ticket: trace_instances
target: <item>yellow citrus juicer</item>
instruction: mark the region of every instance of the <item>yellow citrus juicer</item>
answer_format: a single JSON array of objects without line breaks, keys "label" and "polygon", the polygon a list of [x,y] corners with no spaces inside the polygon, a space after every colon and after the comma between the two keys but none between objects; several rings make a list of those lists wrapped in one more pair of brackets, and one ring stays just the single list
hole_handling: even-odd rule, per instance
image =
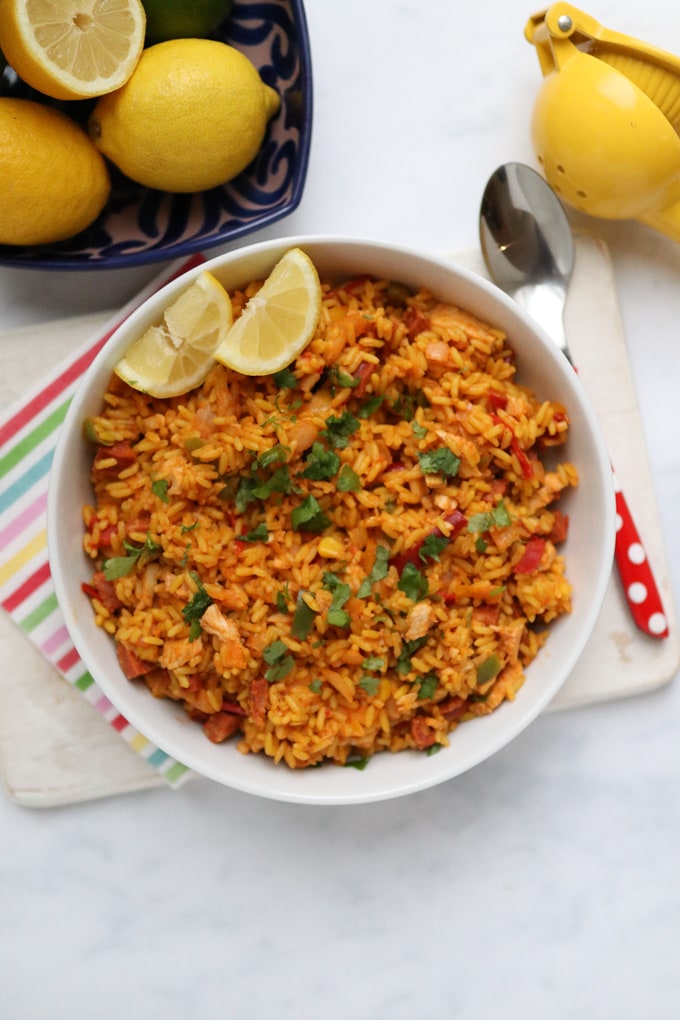
[{"label": "yellow citrus juicer", "polygon": [[535,46],[544,78],[534,106],[531,124],[532,144],[547,181],[567,204],[589,215],[609,219],[636,219],[680,242],[680,59],[648,44],[607,29],[569,3],[558,2],[528,20],[524,36]]}]

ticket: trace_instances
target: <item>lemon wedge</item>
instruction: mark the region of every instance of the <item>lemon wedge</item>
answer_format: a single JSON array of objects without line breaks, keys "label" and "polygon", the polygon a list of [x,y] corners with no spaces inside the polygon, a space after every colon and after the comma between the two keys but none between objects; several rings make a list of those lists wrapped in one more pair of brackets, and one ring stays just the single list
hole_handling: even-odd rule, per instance
[{"label": "lemon wedge", "polygon": [[259,290],[249,301],[214,353],[215,359],[242,374],[251,376],[272,374],[289,365],[307,345],[314,335],[321,309],[321,286],[316,268],[308,256],[298,247],[287,251],[275,266]]},{"label": "lemon wedge", "polygon": [[211,367],[215,364],[214,352],[224,341],[232,322],[232,310],[229,295],[215,277],[209,271],[203,271],[197,278],[164,312],[162,323],[151,327],[130,345],[124,356],[114,368],[115,373],[133,388],[160,398],[166,398],[182,395],[203,382]]},{"label": "lemon wedge", "polygon": [[6,60],[21,79],[42,93],[57,99],[74,99],[95,97],[119,88],[127,81],[137,64],[144,45],[146,18],[142,0],[118,0],[114,3],[103,3],[98,0],[3,0],[0,21],[0,47]]}]

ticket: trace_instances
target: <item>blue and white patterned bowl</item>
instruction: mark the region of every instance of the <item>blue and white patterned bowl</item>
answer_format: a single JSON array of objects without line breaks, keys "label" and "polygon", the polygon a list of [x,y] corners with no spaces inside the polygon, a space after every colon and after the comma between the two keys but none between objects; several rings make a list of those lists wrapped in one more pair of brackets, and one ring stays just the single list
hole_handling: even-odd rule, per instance
[{"label": "blue and white patterned bowl", "polygon": [[[25,248],[0,244],[0,264],[26,268],[69,269],[118,268],[175,258],[232,241],[289,215],[300,202],[306,177],[312,125],[312,78],[308,35],[303,0],[236,0],[229,16],[213,36],[237,48],[250,59],[263,79],[282,96],[282,107],[270,123],[262,146],[254,161],[237,178],[220,187],[193,194],[174,194],[143,188],[112,170],[113,192],[102,214],[89,228],[71,239],[48,246]],[[6,73],[2,92],[45,100]],[[85,122],[92,103],[54,104]]]}]

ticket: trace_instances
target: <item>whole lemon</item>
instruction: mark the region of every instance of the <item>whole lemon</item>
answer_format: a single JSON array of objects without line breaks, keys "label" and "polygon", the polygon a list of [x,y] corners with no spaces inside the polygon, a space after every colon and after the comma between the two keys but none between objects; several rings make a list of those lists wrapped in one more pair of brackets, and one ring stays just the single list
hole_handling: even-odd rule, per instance
[{"label": "whole lemon", "polygon": [[148,187],[174,192],[191,192],[211,188],[232,179],[252,161],[262,143],[268,121],[280,106],[279,94],[263,83],[256,69],[244,55],[227,44],[205,39],[185,38],[160,43],[145,49],[133,74],[123,87],[99,99],[90,117],[89,132],[97,147],[129,178]]},{"label": "whole lemon", "polygon": [[109,196],[110,182],[106,163],[85,132],[64,114],[30,100],[0,97],[0,243],[24,246],[50,244],[73,236],[89,225],[101,211]]}]

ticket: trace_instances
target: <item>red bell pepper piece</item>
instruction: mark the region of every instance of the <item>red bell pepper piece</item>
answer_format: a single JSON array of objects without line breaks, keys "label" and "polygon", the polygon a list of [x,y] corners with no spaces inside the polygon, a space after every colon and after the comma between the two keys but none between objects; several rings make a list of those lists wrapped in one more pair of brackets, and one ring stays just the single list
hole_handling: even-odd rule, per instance
[{"label": "red bell pepper piece", "polygon": [[518,442],[517,438],[513,434],[511,441],[511,448],[519,462],[522,475],[525,479],[529,479],[533,478],[534,474],[533,466]]},{"label": "red bell pepper piece", "polygon": [[532,538],[528,542],[521,558],[513,569],[515,574],[528,575],[535,572],[541,560],[546,547],[546,540],[539,538]]}]

